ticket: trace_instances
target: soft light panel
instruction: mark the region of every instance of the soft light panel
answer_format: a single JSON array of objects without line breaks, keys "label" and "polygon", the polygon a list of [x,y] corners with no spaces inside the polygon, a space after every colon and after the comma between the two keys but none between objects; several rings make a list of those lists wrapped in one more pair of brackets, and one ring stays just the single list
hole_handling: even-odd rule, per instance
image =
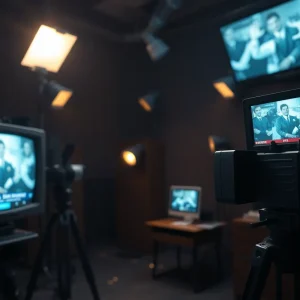
[{"label": "soft light panel", "polygon": [[32,68],[37,67],[45,68],[47,71],[57,73],[71,50],[77,39],[77,37],[73,35],[66,33],[58,32],[56,29],[43,25],[42,24],[38,31],[25,55],[21,63],[21,65]]},{"label": "soft light panel", "polygon": [[152,109],[148,102],[143,98],[141,98],[140,100],[139,98],[139,103],[142,107],[144,110],[149,112],[153,110]]},{"label": "soft light panel", "polygon": [[67,90],[63,90],[59,92],[53,101],[51,105],[56,108],[63,108],[67,103],[71,97],[73,93],[72,91]]},{"label": "soft light panel", "polygon": [[215,81],[214,86],[221,95],[225,98],[232,98],[234,97],[234,93],[233,92],[228,86],[225,82],[216,82]]}]

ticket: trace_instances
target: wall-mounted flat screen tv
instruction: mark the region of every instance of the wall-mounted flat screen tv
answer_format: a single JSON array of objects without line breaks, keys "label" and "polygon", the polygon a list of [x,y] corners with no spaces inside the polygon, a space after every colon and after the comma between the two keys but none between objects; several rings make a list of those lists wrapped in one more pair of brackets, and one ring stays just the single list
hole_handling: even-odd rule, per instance
[{"label": "wall-mounted flat screen tv", "polygon": [[235,78],[238,82],[286,71],[300,67],[300,0],[295,0],[284,3],[221,27],[221,32],[230,61],[231,66],[234,72]]}]

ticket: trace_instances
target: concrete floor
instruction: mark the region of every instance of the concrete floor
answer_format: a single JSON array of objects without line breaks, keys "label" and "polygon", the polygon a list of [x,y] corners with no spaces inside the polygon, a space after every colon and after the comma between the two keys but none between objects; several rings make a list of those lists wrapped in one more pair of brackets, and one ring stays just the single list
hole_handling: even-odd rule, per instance
[{"label": "concrete floor", "polygon": [[[233,300],[232,285],[230,280],[226,280],[207,289],[197,294],[194,294],[189,283],[184,281],[180,278],[172,276],[165,276],[157,280],[152,280],[151,275],[151,257],[147,256],[139,258],[122,258],[117,255],[118,249],[110,247],[102,248],[91,250],[90,258],[101,297],[101,300],[115,300],[119,299],[144,300],[191,300],[195,299],[212,300]],[[84,300],[93,299],[86,283],[84,276],[79,263],[75,261],[76,270],[76,274],[74,278],[72,299]],[[52,290],[55,284],[45,280],[42,276],[39,284],[41,288],[36,292],[33,298],[34,300],[41,299],[45,300],[50,299],[54,299]],[[175,261],[175,254],[170,250],[161,255],[159,267],[161,271],[174,267]],[[188,265],[189,259],[189,254],[185,253],[183,259],[183,264]],[[29,273],[25,271],[22,282],[28,281]]]}]

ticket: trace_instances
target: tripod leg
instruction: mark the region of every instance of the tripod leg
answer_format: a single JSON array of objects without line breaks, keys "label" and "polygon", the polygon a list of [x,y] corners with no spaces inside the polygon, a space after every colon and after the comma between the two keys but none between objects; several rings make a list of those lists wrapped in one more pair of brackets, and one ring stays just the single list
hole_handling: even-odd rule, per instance
[{"label": "tripod leg", "polygon": [[42,267],[44,254],[50,241],[51,237],[51,231],[53,226],[57,220],[58,216],[57,214],[54,214],[51,218],[46,228],[45,234],[43,239],[33,267],[33,269],[29,282],[27,286],[27,292],[25,298],[25,300],[29,300],[32,298],[33,294],[35,288],[39,273],[40,272]]},{"label": "tripod leg", "polygon": [[59,221],[59,229],[57,233],[57,242],[59,243],[59,247],[57,247],[57,259],[58,269],[57,267],[58,275],[58,291],[61,299],[71,299],[71,264],[70,241],[70,222],[71,214],[67,211],[66,213],[61,215]]},{"label": "tripod leg", "polygon": [[247,280],[246,285],[242,299],[243,300],[261,300],[261,295],[263,291],[267,277],[269,273],[272,261],[272,256],[273,256],[272,252],[274,247],[273,245],[267,242],[263,242],[256,245],[252,259],[251,264],[251,268],[250,273]]},{"label": "tripod leg", "polygon": [[73,216],[70,216],[70,222],[72,231],[75,241],[76,245],[82,265],[84,271],[86,276],[87,281],[90,287],[94,300],[100,300],[100,297],[97,288],[94,275],[89,262],[88,259],[87,255],[83,246],[83,244],[80,237],[80,233],[76,222],[74,214]]}]

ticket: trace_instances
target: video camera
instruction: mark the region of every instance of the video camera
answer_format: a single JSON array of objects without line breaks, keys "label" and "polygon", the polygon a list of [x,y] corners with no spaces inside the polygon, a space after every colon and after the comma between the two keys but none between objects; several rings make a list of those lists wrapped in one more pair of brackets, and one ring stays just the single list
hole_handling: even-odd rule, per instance
[{"label": "video camera", "polygon": [[300,259],[299,255],[300,249],[300,89],[246,99],[243,103],[246,136],[247,150],[216,151],[214,164],[216,197],[218,202],[230,204],[241,204],[257,202],[264,208],[259,210],[260,221],[252,224],[253,227],[266,226],[271,234],[260,243],[256,243],[251,262],[251,268],[242,299],[247,300],[260,300],[272,263],[276,265],[276,299],[282,299],[282,274],[289,273],[294,274],[294,299],[300,299],[300,287],[298,283],[300,276]]},{"label": "video camera", "polygon": [[241,150],[219,151],[215,153],[215,163],[214,161],[216,195],[217,201],[222,203],[239,204],[258,202],[267,208],[280,209],[300,210],[300,178],[299,174],[300,160],[300,89],[247,99],[243,103],[247,148],[247,150]]}]

